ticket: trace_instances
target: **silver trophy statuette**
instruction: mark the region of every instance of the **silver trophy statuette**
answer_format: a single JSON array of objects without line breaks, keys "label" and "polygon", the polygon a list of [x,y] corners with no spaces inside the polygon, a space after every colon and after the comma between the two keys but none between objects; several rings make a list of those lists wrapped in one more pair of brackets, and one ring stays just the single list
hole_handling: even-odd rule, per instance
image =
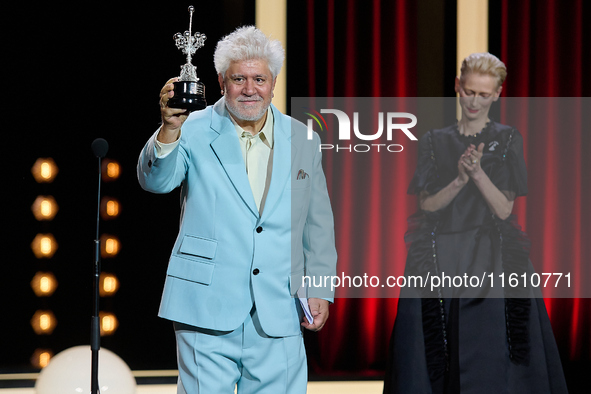
[{"label": "silver trophy statuette", "polygon": [[196,67],[191,63],[192,57],[198,49],[202,47],[206,39],[205,35],[198,32],[192,35],[192,23],[194,7],[190,5],[189,9],[190,15],[189,30],[183,33],[177,33],[173,36],[176,45],[186,56],[186,64],[181,66],[181,72],[178,82],[174,82],[174,96],[169,100],[168,105],[173,108],[178,108],[187,109],[191,111],[202,109],[206,107],[205,92],[205,86],[199,79],[196,74]]}]

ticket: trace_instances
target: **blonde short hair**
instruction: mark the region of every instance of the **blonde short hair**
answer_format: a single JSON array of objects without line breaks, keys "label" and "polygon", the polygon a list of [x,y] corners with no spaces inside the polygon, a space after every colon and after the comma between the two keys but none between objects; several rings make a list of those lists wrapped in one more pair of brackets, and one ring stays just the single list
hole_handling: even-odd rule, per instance
[{"label": "blonde short hair", "polygon": [[487,52],[485,53],[474,53],[465,58],[462,62],[460,80],[463,81],[465,76],[470,73],[475,73],[489,75],[497,79],[497,88],[502,85],[507,75],[507,70],[505,64],[495,56]]}]

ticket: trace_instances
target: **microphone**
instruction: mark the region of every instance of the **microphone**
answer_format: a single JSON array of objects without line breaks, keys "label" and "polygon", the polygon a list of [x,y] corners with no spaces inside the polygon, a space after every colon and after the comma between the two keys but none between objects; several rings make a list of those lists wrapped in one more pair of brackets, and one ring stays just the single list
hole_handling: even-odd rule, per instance
[{"label": "microphone", "polygon": [[107,153],[109,148],[108,143],[105,139],[101,138],[97,138],[92,142],[91,147],[91,148],[93,152],[96,157],[101,158],[105,157]]}]

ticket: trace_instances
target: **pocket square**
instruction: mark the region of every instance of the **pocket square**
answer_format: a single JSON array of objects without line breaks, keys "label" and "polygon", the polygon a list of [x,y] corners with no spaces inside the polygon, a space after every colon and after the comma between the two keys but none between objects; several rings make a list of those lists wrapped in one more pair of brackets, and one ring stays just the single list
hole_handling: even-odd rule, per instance
[{"label": "pocket square", "polygon": [[302,169],[301,168],[298,172],[297,176],[297,180],[299,180],[308,178],[308,174]]}]

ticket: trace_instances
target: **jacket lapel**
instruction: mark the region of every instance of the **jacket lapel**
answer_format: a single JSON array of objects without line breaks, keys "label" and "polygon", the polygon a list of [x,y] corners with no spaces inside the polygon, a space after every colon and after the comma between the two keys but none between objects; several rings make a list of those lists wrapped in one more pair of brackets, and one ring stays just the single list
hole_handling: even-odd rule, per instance
[{"label": "jacket lapel", "polygon": [[290,178],[290,170],[292,165],[292,161],[295,156],[292,152],[293,148],[291,142],[291,125],[290,120],[278,111],[277,108],[271,105],[274,117],[274,136],[273,163],[271,179],[260,223],[264,222],[267,217],[273,212],[275,206],[281,198],[284,198],[284,193]]},{"label": "jacket lapel", "polygon": [[258,218],[259,214],[254,199],[247,175],[244,161],[235,128],[226,111],[224,98],[215,103],[212,114],[211,128],[220,135],[212,141],[210,145],[224,170],[237,192],[253,214]]}]

